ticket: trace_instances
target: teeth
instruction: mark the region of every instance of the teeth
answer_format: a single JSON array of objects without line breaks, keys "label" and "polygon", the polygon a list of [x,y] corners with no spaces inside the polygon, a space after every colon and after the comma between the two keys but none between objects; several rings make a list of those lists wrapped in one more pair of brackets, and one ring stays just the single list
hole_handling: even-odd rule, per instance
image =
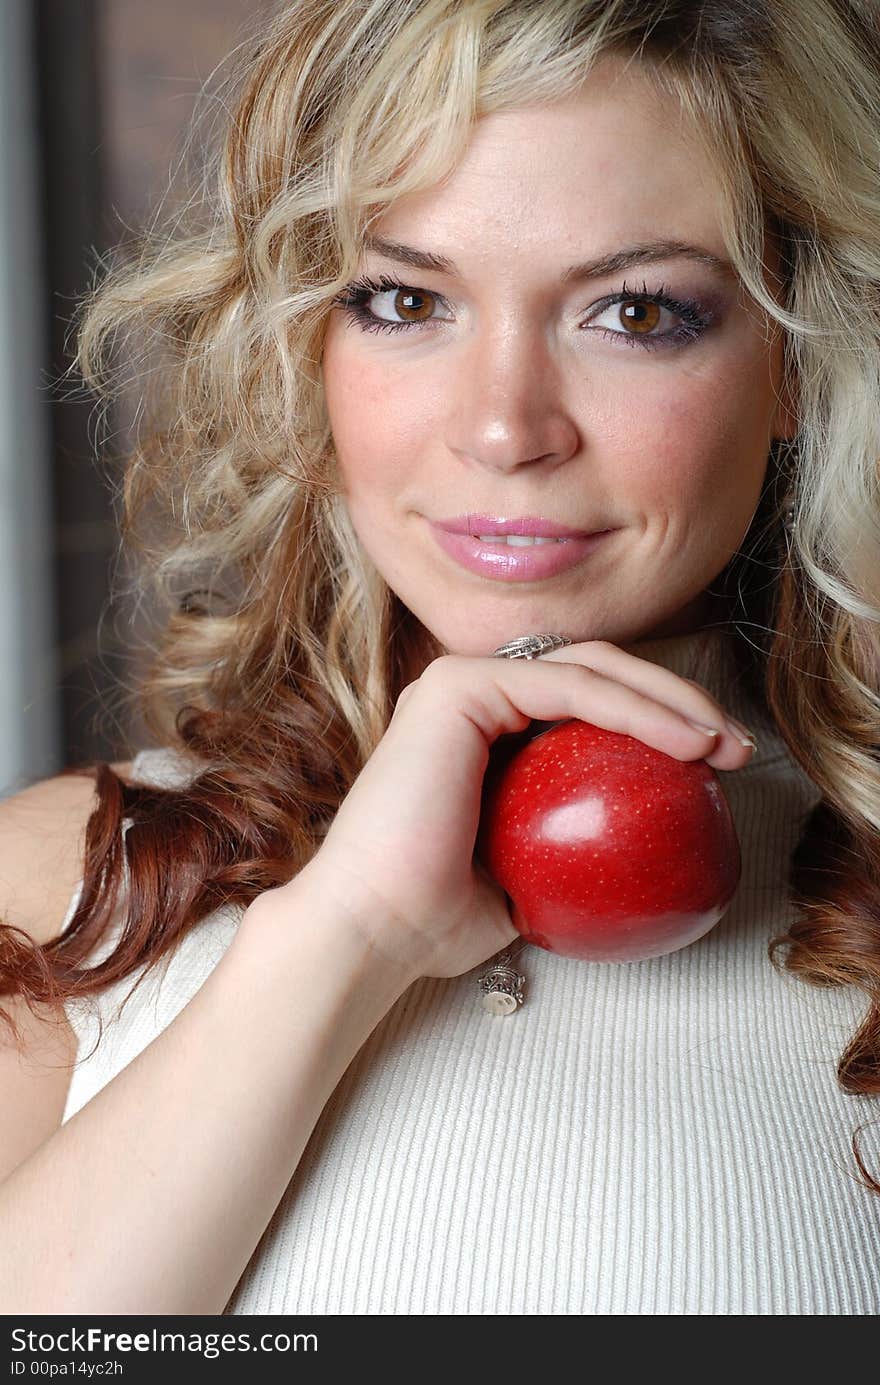
[{"label": "teeth", "polygon": [[562,542],[560,538],[530,536],[510,534],[510,535],[477,535],[480,542],[503,544],[510,546],[529,546]]}]

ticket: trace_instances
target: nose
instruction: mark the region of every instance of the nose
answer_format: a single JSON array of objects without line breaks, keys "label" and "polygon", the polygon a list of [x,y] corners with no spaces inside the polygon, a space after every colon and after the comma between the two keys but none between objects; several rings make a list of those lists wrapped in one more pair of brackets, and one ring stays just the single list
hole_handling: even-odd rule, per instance
[{"label": "nose", "polygon": [[470,465],[500,472],[511,472],[523,466],[541,464],[551,469],[565,461],[578,449],[579,432],[565,400],[564,380],[559,362],[541,331],[510,327],[493,338],[483,335],[462,352],[453,386],[448,442],[452,452]]}]

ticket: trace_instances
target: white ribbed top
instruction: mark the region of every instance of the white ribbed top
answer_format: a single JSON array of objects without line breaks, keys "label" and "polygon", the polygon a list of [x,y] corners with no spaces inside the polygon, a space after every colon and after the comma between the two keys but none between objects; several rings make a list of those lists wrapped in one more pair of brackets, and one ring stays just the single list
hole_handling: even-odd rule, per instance
[{"label": "white ribbed top", "polygon": [[[855,1183],[851,1131],[880,1110],[839,1091],[835,1063],[866,1005],[853,988],[822,991],[775,972],[766,956],[766,942],[793,917],[783,893],[788,863],[803,817],[820,797],[765,717],[737,688],[728,635],[715,631],[642,643],[631,650],[711,688],[725,707],[757,733],[760,750],[744,770],[720,773],[743,847],[743,875],[730,911],[712,932],[685,950],[641,963],[587,964],[527,946],[517,961],[527,977],[524,1005],[511,1016],[491,1016],[480,1006],[476,970],[456,979],[420,979],[398,1000],[353,1060],[320,1117],[298,1166],[225,1311],[231,1314],[335,1314],[860,1315],[880,1312],[880,1199]],[[107,1029],[99,1049],[88,1058],[95,1025],[80,1001],[68,1007],[84,1059],[73,1074],[65,1121],[169,1024],[205,980],[233,936],[242,911],[221,909],[200,924],[114,1018],[141,971],[99,994]],[[134,777],[159,783],[187,777],[184,761],[152,749],[137,756]],[[880,1164],[880,1138],[870,1129],[862,1137],[869,1168]]]}]

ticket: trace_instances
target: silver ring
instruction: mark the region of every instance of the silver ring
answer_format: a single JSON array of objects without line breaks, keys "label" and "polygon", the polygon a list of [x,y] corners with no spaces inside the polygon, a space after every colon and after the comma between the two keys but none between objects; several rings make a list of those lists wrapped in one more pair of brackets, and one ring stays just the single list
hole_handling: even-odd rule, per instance
[{"label": "silver ring", "polygon": [[553,633],[520,636],[493,650],[493,657],[518,658],[533,659],[548,651],[563,647],[572,643],[569,637]]}]

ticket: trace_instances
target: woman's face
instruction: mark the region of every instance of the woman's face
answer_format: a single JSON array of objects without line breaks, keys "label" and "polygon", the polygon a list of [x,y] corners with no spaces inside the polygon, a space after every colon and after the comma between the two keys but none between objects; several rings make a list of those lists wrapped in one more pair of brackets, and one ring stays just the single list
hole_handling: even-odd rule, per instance
[{"label": "woman's face", "polygon": [[[724,260],[712,167],[680,128],[677,112],[633,65],[627,72],[608,64],[594,71],[583,95],[554,105],[493,115],[477,123],[466,157],[445,185],[400,199],[373,228],[373,237],[452,262],[445,268],[424,268],[370,248],[361,269],[374,283],[389,277],[404,287],[358,295],[380,329],[368,331],[339,306],[330,313],[322,364],[326,403],[348,509],[359,540],[391,588],[449,652],[484,655],[519,634],[556,631],[576,640],[605,639],[618,644],[700,628],[705,590],[738,549],[758,503],[771,440],[796,431],[782,394],[782,335],[723,267],[674,252],[573,275],[569,267],[624,254],[632,247],[671,239]],[[595,542],[513,545],[437,539],[436,521],[459,520],[464,533],[488,534],[486,519],[545,519],[585,534],[611,530]]]}]

